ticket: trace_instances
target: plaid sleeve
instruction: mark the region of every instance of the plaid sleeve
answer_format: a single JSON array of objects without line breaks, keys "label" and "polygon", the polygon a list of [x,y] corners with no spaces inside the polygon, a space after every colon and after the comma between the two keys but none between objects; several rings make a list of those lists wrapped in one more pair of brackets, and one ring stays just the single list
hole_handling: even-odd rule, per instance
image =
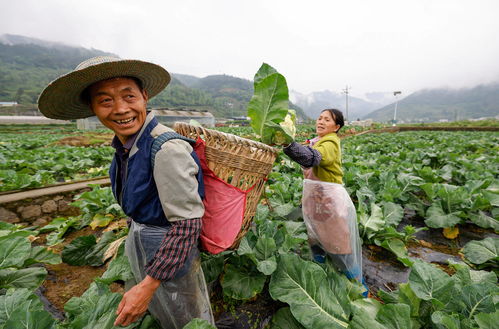
[{"label": "plaid sleeve", "polygon": [[295,142],[293,142],[283,149],[284,153],[289,156],[292,160],[296,162],[302,166],[308,168],[318,166],[321,161],[322,156],[320,152],[308,146],[304,146]]},{"label": "plaid sleeve", "polygon": [[201,219],[188,219],[175,222],[171,222],[172,226],[164,238],[159,249],[157,251],[154,258],[147,264],[145,270],[146,274],[156,279],[163,280],[168,280],[174,278],[177,272],[185,263],[187,258],[191,251],[197,244],[201,229]]}]

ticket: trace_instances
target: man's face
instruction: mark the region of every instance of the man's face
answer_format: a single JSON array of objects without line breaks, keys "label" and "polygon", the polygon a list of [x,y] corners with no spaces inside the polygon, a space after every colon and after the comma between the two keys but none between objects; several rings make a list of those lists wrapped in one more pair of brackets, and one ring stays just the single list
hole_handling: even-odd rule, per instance
[{"label": "man's face", "polygon": [[145,122],[146,116],[146,107],[148,98],[146,90],[141,91],[138,85],[134,80],[126,78],[115,78],[104,80],[96,83],[90,87],[90,104],[91,108],[103,125],[113,130],[116,135],[124,145],[128,137],[139,131]]}]

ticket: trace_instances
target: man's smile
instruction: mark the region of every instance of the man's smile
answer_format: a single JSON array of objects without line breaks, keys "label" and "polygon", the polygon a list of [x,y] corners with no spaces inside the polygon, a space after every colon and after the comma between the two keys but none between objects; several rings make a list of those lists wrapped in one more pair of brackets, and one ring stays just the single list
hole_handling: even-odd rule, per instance
[{"label": "man's smile", "polygon": [[125,124],[130,123],[135,120],[135,117],[132,117],[132,118],[117,120],[112,120],[115,122],[119,124]]}]

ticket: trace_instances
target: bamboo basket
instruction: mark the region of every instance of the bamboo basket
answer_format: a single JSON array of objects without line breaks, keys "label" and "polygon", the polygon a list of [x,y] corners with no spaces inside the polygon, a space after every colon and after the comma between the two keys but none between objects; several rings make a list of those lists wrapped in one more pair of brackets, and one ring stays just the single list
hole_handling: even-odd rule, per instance
[{"label": "bamboo basket", "polygon": [[230,249],[236,249],[240,241],[249,229],[253,216],[255,215],[257,206],[264,187],[266,178],[272,169],[273,165],[278,153],[275,149],[265,144],[247,139],[234,135],[200,127],[196,127],[182,122],[176,122],[173,129],[178,133],[184,136],[195,140],[199,137],[203,139],[206,144],[205,153],[208,167],[221,179],[230,184],[242,190],[247,190],[253,186],[255,187],[246,195],[246,206],[241,229]]}]

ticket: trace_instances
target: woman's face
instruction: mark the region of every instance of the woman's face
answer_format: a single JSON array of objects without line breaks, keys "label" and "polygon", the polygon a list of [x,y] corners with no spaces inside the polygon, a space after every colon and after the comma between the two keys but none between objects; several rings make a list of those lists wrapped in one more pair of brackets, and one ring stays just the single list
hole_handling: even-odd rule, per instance
[{"label": "woman's face", "polygon": [[330,111],[323,111],[320,115],[316,121],[316,132],[319,137],[322,137],[330,133],[336,132],[339,128],[340,130],[340,125],[336,123],[331,114]]}]

